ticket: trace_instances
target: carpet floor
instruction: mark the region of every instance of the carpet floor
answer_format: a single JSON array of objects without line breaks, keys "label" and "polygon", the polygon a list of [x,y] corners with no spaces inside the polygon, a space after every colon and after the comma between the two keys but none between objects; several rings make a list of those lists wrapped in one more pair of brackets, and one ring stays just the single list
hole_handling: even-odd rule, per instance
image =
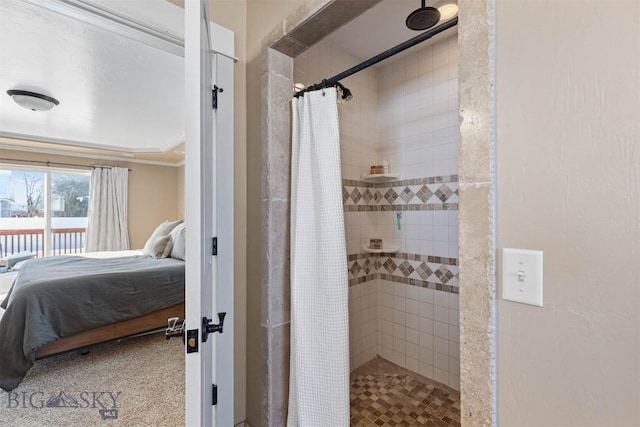
[{"label": "carpet floor", "polygon": [[184,345],[180,339],[165,340],[163,334],[153,334],[94,346],[88,354],[82,356],[76,351],[37,361],[18,388],[9,393],[0,390],[0,425],[25,427],[38,426],[159,426],[177,427],[184,425]]}]

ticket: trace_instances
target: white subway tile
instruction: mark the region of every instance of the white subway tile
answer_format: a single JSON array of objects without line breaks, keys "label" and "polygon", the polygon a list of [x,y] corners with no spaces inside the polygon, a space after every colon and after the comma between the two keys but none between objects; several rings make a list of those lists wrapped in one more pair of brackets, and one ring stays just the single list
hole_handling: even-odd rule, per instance
[{"label": "white subway tile", "polygon": [[394,296],[394,310],[406,311],[406,298],[403,296],[396,296],[398,295]]},{"label": "white subway tile", "polygon": [[449,242],[449,245],[448,256],[454,258],[459,258],[459,245],[457,241],[455,242]]},{"label": "white subway tile", "polygon": [[394,315],[393,317],[394,323],[404,326],[406,325],[406,313],[403,311],[398,310],[394,310]]},{"label": "white subway tile", "polygon": [[427,288],[420,288],[420,301],[433,304],[434,302],[434,290]]},{"label": "white subway tile", "polygon": [[433,252],[432,252],[435,256],[444,257],[448,257],[449,255],[449,243],[446,241],[434,241],[433,244]]},{"label": "white subway tile", "polygon": [[402,367],[406,367],[406,359],[405,355],[398,352],[394,352],[393,358],[393,362],[398,365]]},{"label": "white subway tile", "polygon": [[381,294],[381,305],[382,307],[393,308],[393,296],[387,295],[389,294]]},{"label": "white subway tile", "polygon": [[397,353],[405,354],[406,342],[405,340],[400,338],[394,337],[393,346],[394,352],[399,352]]},{"label": "white subway tile", "polygon": [[407,341],[405,347],[406,351],[405,354],[409,357],[417,359],[419,359],[419,346],[416,344],[408,342]]},{"label": "white subway tile", "polygon": [[393,361],[393,351],[391,347],[382,347],[380,356],[389,361]]},{"label": "white subway tile", "polygon": [[434,324],[434,336],[440,337],[442,338],[449,339],[449,325],[441,322],[435,321]]},{"label": "white subway tile", "polygon": [[417,286],[410,286],[408,287],[407,288],[407,298],[412,300],[419,301],[420,299],[420,290],[421,288]]},{"label": "white subway tile", "polygon": [[382,329],[381,327],[382,332],[386,334],[393,335],[393,323],[389,321],[385,320],[382,320]]},{"label": "white subway tile", "polygon": [[449,308],[445,307],[437,306],[438,305],[434,306],[434,319],[435,321],[444,323],[449,324]]},{"label": "white subway tile", "polygon": [[406,324],[407,328],[416,329],[414,330],[419,330],[419,316],[407,313],[406,316]]},{"label": "white subway tile", "polygon": [[446,355],[441,354],[437,352],[434,352],[433,357],[434,357],[434,361],[433,363],[435,368],[437,368],[447,372],[448,374],[449,368],[449,357]]},{"label": "white subway tile", "polygon": [[434,293],[434,304],[441,307],[449,307],[449,293],[442,291],[435,290]]},{"label": "white subway tile", "polygon": [[410,343],[418,345],[419,344],[420,334],[418,330],[407,328],[405,332],[406,332],[406,340],[409,344]]},{"label": "white subway tile", "polygon": [[444,242],[448,242],[449,240],[449,227],[447,226],[436,226],[432,228],[434,232],[433,239],[436,241]]},{"label": "white subway tile", "polygon": [[457,358],[450,357],[449,360],[449,372],[456,375],[460,376],[460,362]]},{"label": "white subway tile", "polygon": [[382,336],[382,346],[386,348],[393,349],[393,337],[392,335],[388,335],[383,333]]},{"label": "white subway tile", "polygon": [[426,348],[433,350],[434,346],[434,336],[428,333],[420,333],[420,346]]},{"label": "white subway tile", "polygon": [[432,303],[426,302],[420,302],[420,316],[424,318],[433,319],[434,315],[434,306]]},{"label": "white subway tile", "polygon": [[422,363],[426,363],[432,365],[433,365],[434,361],[434,351],[431,349],[423,347],[420,347],[420,360]]},{"label": "white subway tile", "polygon": [[417,373],[419,372],[419,363],[418,359],[412,358],[408,356],[406,358],[406,366],[405,364],[406,369],[410,370]]},{"label": "white subway tile", "polygon": [[448,339],[442,338],[436,336],[435,338],[434,336],[434,351],[435,351],[441,354],[448,355],[449,355],[449,343]]},{"label": "white subway tile", "polygon": [[449,326],[449,340],[458,343],[460,342],[460,332],[459,327],[455,326]]},{"label": "white subway tile", "polygon": [[449,380],[448,385],[454,389],[456,390],[460,390],[460,377],[459,375],[451,374],[450,372],[449,376]]},{"label": "white subway tile", "polygon": [[449,324],[455,326],[459,326],[459,311],[455,310],[449,310]]},{"label": "white subway tile", "polygon": [[428,363],[423,363],[421,360],[420,364],[420,368],[419,371],[420,375],[421,375],[428,378],[433,378],[434,376],[434,370],[433,365]]},{"label": "white subway tile", "polygon": [[460,360],[460,344],[456,342],[450,341],[449,342],[449,356],[454,358],[455,359]]},{"label": "white subway tile", "polygon": [[459,310],[459,294],[457,294],[449,293],[449,307],[453,310]]},{"label": "white subway tile", "polygon": [[420,307],[419,307],[421,303],[418,301],[410,299],[406,300],[406,313],[410,314],[417,315],[420,313]]},{"label": "white subway tile", "polygon": [[406,297],[406,288],[404,284],[400,283],[394,283],[394,294],[395,296]]},{"label": "white subway tile", "polygon": [[438,368],[434,366],[434,370],[433,374],[431,378],[443,384],[448,385],[449,379],[449,375],[447,371]]},{"label": "white subway tile", "polygon": [[400,338],[404,340],[406,335],[406,327],[402,325],[396,324],[394,324],[393,332],[393,336],[396,338]]},{"label": "white subway tile", "polygon": [[420,318],[420,332],[424,332],[426,333],[433,334],[434,327],[434,323],[432,319],[422,318]]}]

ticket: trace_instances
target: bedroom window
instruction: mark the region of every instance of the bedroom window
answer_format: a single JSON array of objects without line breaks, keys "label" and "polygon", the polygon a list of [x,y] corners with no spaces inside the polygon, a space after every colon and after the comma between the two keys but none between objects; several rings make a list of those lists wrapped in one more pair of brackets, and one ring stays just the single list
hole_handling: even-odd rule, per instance
[{"label": "bedroom window", "polygon": [[85,247],[90,180],[90,174],[86,172],[66,171],[30,168],[4,168],[0,169],[0,258],[5,258],[11,255],[28,252],[36,256],[71,254],[83,252]]}]

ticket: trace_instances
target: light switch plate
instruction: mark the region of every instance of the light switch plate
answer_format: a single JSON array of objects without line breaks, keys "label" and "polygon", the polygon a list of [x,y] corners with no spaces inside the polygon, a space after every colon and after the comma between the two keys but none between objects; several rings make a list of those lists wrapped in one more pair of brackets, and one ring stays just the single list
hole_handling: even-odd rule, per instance
[{"label": "light switch plate", "polygon": [[502,259],[502,299],[543,307],[543,251],[504,248]]}]

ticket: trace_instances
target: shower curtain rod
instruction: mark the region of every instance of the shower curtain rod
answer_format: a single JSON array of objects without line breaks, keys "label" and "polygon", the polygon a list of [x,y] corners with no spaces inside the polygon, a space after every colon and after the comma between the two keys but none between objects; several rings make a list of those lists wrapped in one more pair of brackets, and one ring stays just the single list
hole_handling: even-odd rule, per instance
[{"label": "shower curtain rod", "polygon": [[336,86],[339,81],[376,64],[386,59],[429,39],[434,36],[458,24],[458,16],[438,26],[432,28],[419,35],[389,49],[353,67],[319,83],[310,86],[298,92],[293,96],[297,98],[306,92],[318,90],[328,87]]},{"label": "shower curtain rod", "polygon": [[[111,169],[111,166],[87,165],[76,164],[68,163],[55,162],[35,160],[18,159],[6,158],[0,158],[0,161],[20,162],[29,163],[44,164],[48,167],[53,165],[60,166],[67,166],[89,168],[93,169],[97,168],[106,169]],[[130,172],[133,170],[129,169],[127,170]]]}]

